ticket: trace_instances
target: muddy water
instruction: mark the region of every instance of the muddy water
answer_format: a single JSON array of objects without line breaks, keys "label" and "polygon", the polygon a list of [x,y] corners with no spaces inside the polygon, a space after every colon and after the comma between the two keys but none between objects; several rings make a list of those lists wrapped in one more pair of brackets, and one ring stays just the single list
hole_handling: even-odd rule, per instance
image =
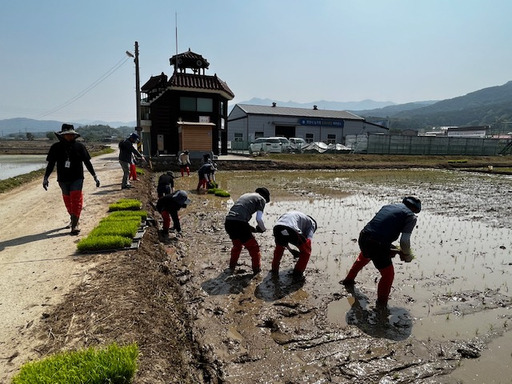
[{"label": "muddy water", "polygon": [[[368,170],[364,171],[221,172],[217,176],[220,185],[235,197],[264,185],[271,190],[272,202],[266,207],[265,218],[268,227],[272,226],[280,215],[289,210],[299,210],[314,217],[320,225],[313,241],[313,252],[307,271],[306,283],[292,294],[306,296],[318,301],[328,300],[326,320],[336,327],[356,327],[371,336],[393,340],[404,340],[412,336],[420,340],[466,340],[478,337],[490,344],[480,358],[465,362],[452,374],[453,378],[467,382],[502,383],[512,376],[511,309],[509,286],[512,282],[512,180],[510,176],[489,175],[433,170]],[[339,282],[345,275],[358,253],[357,238],[362,227],[383,204],[398,202],[407,194],[417,195],[424,204],[411,240],[416,258],[409,264],[395,260],[395,279],[390,301],[389,313],[385,314],[386,328],[377,326],[383,319],[375,312],[376,286],[379,274],[370,263],[359,275],[355,289],[349,293]],[[270,265],[274,239],[268,233],[258,239],[262,248],[263,264]],[[275,287],[271,283],[259,285],[259,298],[278,299]],[[281,269],[292,268],[294,263],[290,255],[284,256]],[[497,371],[495,361],[501,362]]]}]

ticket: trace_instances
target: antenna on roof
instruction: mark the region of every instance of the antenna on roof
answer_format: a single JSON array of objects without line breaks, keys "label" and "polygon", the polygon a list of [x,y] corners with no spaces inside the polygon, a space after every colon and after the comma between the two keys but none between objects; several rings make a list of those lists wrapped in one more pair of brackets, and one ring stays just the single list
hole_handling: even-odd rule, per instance
[{"label": "antenna on roof", "polygon": [[174,71],[176,72],[177,71],[178,53],[178,31],[177,16],[177,12],[175,12],[175,36],[176,54],[176,63],[174,67]]}]

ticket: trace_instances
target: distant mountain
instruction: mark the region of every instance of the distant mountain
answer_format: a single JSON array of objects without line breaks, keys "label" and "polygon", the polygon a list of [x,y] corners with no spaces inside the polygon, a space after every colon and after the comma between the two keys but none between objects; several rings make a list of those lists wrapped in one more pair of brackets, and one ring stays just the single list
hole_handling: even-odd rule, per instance
[{"label": "distant mountain", "polygon": [[355,102],[341,102],[320,100],[306,103],[301,103],[290,101],[286,102],[273,100],[267,98],[263,99],[259,98],[253,98],[247,101],[238,102],[237,104],[264,105],[270,106],[274,102],[276,102],[277,106],[285,107],[304,108],[311,109],[315,104],[319,109],[330,110],[349,110],[354,111],[372,109],[381,108],[396,104],[388,101],[386,102],[382,102],[370,100],[366,100]]},{"label": "distant mountain", "polygon": [[503,85],[486,88],[450,99],[425,104],[411,103],[378,109],[361,111],[357,114],[368,119],[380,119],[387,118],[392,120],[392,126],[397,129],[421,129],[439,126],[457,126],[490,125],[495,131],[502,132],[507,130],[507,124],[512,123],[512,80]]},{"label": "distant mountain", "polygon": [[[423,101],[398,104],[391,102],[381,102],[370,100],[365,100],[357,102],[340,102],[320,100],[307,103],[301,103],[290,101],[286,102],[268,99],[254,98],[247,101],[239,102],[237,104],[270,105],[274,102],[279,106],[302,108],[312,108],[314,104],[321,109],[350,111],[371,121],[386,124],[391,128],[398,130],[407,129],[423,130],[438,126],[492,125],[499,132],[510,131],[512,122],[512,80],[503,85],[491,87],[472,92],[462,96],[440,101]],[[35,133],[59,130],[63,122],[22,118],[0,120],[0,136],[19,133],[24,134],[28,132]],[[124,126],[135,127],[135,122],[111,122],[82,120],[74,123],[77,128],[86,125],[107,125],[113,128],[118,128]]]},{"label": "distant mountain", "polygon": [[413,102],[402,104],[398,104],[387,106],[380,108],[365,110],[349,110],[349,112],[352,112],[361,116],[394,116],[400,113],[405,111],[416,110],[423,107],[431,105],[439,101],[421,101],[419,102]]},{"label": "distant mountain", "polygon": [[[36,133],[40,133],[60,131],[61,127],[64,122],[52,120],[37,120],[25,118],[14,118],[8,119],[0,120],[0,136],[6,136],[19,133],[23,135],[27,132]],[[83,120],[76,122],[70,122],[77,128],[86,125],[107,125],[113,128],[117,128],[123,126],[127,126],[136,127],[136,122],[117,122],[89,121]]]}]

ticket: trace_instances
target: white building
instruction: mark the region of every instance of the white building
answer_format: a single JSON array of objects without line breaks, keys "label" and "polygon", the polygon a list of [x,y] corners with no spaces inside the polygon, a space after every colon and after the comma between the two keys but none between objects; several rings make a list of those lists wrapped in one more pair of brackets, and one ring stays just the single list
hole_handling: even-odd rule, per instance
[{"label": "white building", "polygon": [[271,106],[240,104],[235,105],[228,116],[228,141],[235,142],[250,142],[259,137],[270,137],[274,136],[291,137],[300,137],[309,142],[324,142],[328,144],[345,143],[346,135],[365,135],[369,133],[386,133],[388,128],[366,121],[361,117],[346,111],[324,110],[318,109],[315,105],[312,109],[283,107],[278,107],[275,103]]}]

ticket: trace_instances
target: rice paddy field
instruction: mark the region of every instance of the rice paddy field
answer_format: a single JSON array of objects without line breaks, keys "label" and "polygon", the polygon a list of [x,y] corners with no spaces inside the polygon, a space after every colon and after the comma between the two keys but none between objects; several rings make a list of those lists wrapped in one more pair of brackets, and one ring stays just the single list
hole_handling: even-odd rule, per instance
[{"label": "rice paddy field", "polygon": [[[379,170],[285,171],[260,171],[218,172],[218,184],[231,193],[232,199],[259,186],[266,186],[271,192],[271,202],[265,209],[266,226],[271,228],[281,214],[290,210],[299,210],[314,217],[319,225],[313,241],[313,252],[307,269],[306,283],[300,290],[326,308],[324,320],[333,326],[345,329],[355,326],[370,336],[395,340],[405,340],[412,337],[418,340],[477,340],[486,346],[477,359],[464,360],[449,377],[464,382],[505,383],[512,375],[511,299],[512,269],[512,176],[433,169],[385,169]],[[358,253],[357,237],[362,228],[384,204],[399,202],[406,195],[414,195],[422,199],[422,208],[411,240],[415,258],[410,264],[395,260],[395,278],[387,315],[384,321],[375,314],[376,285],[380,275],[371,263],[360,273],[354,290],[349,292],[340,284]],[[272,235],[258,237],[262,250],[263,265],[270,265],[274,245]],[[257,287],[259,297],[268,300],[276,299],[276,289],[272,282],[265,281]],[[290,255],[283,258],[284,267],[292,268],[294,262]]]}]

